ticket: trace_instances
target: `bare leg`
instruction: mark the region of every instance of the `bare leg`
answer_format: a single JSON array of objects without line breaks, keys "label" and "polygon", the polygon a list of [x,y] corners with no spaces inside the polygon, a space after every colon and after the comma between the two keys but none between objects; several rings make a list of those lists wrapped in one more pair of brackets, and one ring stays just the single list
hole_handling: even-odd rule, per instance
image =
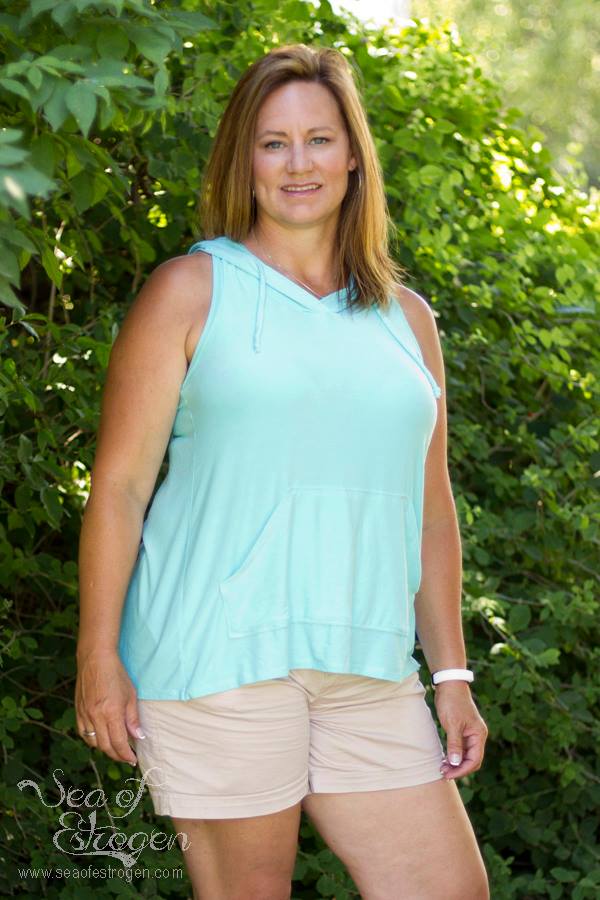
[{"label": "bare leg", "polygon": [[289,900],[291,893],[291,881],[297,852],[301,805],[298,803],[277,813],[243,818],[225,819],[193,819],[171,818],[176,832],[183,832],[188,838],[189,848],[183,850],[185,864],[193,886],[195,900]]},{"label": "bare leg", "polygon": [[440,779],[429,783],[402,788],[362,792],[322,793],[308,794],[300,804],[328,846],[346,866],[364,900],[489,900],[489,889],[486,871],[472,827],[455,782]]}]

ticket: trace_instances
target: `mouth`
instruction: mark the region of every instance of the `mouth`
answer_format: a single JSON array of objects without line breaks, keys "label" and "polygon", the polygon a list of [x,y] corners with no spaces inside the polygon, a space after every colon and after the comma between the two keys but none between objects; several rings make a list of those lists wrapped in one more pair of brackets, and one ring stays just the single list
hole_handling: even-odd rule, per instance
[{"label": "mouth", "polygon": [[291,185],[282,186],[282,190],[289,195],[294,195],[305,196],[312,193],[316,193],[320,189],[321,185],[316,183],[305,183],[307,184]]}]

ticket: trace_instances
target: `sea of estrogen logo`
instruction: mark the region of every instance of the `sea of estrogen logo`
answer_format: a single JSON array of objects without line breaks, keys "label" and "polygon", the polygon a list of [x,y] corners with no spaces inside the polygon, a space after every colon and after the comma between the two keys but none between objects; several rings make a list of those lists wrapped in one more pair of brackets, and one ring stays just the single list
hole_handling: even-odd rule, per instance
[{"label": "sea of estrogen logo", "polygon": [[[142,778],[130,777],[126,781],[134,781],[139,785],[136,793],[128,788],[120,790],[115,797],[115,805],[124,812],[117,815],[110,811],[106,795],[102,789],[96,788],[86,792],[80,788],[70,787],[67,791],[56,774],[65,775],[62,769],[55,769],[52,774],[60,794],[57,803],[48,803],[43,796],[38,783],[29,779],[20,780],[16,786],[22,791],[28,787],[34,788],[41,802],[48,808],[62,809],[64,803],[68,809],[61,811],[58,822],[61,827],[53,836],[53,845],[62,852],[74,857],[107,856],[117,859],[126,867],[131,867],[136,863],[142,851],[147,847],[156,850],[171,849],[179,835],[182,839],[181,849],[186,850],[190,845],[186,834],[182,832],[171,835],[155,830],[149,834],[140,831],[130,835],[118,829],[115,822],[128,816],[138,805],[148,777],[158,766],[145,771]],[[102,813],[109,821],[105,824],[101,824]]]}]

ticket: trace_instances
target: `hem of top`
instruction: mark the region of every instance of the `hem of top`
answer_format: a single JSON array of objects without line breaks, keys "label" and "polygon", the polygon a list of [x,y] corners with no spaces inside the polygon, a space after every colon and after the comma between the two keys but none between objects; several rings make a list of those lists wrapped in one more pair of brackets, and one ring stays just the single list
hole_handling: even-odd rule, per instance
[{"label": "hem of top", "polygon": [[299,660],[288,666],[278,667],[263,675],[259,675],[253,679],[239,683],[239,679],[231,678],[224,681],[196,687],[191,686],[181,690],[146,689],[137,688],[137,699],[144,701],[176,700],[183,701],[195,699],[212,694],[235,689],[242,686],[262,681],[266,681],[287,676],[292,669],[303,668],[313,669],[331,674],[355,675],[399,682],[407,678],[415,672],[419,672],[421,664],[413,665],[406,670],[397,670],[393,672],[387,670],[351,671],[341,662],[337,665],[333,664],[329,666],[315,665],[314,660]]}]

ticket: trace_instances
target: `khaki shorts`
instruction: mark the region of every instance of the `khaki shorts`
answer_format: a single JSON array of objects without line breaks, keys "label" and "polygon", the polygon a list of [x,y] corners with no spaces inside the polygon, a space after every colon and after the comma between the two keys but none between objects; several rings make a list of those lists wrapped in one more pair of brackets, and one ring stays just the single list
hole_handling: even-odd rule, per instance
[{"label": "khaki shorts", "polygon": [[231,818],[256,816],[280,811],[295,804],[309,793],[369,791],[416,785],[441,779],[440,765],[445,754],[417,671],[400,682],[349,674],[331,673],[313,669],[292,669],[287,676],[257,682],[185,701],[138,700],[139,716],[146,738],[132,740],[156,814],[187,818]]}]

